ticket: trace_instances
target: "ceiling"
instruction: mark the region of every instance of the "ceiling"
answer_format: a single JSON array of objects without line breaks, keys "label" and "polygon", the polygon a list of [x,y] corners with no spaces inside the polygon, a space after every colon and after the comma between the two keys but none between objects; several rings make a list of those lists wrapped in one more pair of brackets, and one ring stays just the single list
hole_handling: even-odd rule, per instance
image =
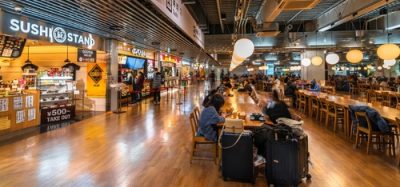
[{"label": "ceiling", "polygon": [[6,11],[15,13],[14,9],[17,5],[23,7],[22,15],[33,17],[67,27],[97,34],[109,38],[113,38],[121,41],[130,42],[134,41],[134,45],[165,51],[170,48],[173,53],[192,61],[196,58],[199,63],[210,60],[210,64],[217,64],[214,60],[197,45],[178,29],[170,24],[166,18],[153,9],[149,2],[142,0],[104,0],[100,1],[96,0],[54,0],[50,1],[34,0],[9,0],[7,1],[0,1],[0,8]]}]

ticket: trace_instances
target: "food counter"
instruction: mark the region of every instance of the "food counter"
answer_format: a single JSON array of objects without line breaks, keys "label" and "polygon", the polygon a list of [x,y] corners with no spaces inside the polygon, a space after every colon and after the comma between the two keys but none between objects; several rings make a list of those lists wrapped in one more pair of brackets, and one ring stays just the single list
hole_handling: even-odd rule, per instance
[{"label": "food counter", "polygon": [[40,121],[39,114],[39,92],[34,90],[27,91],[22,91],[22,93],[13,92],[9,93],[4,92],[0,93],[0,134],[6,133],[39,125]]}]

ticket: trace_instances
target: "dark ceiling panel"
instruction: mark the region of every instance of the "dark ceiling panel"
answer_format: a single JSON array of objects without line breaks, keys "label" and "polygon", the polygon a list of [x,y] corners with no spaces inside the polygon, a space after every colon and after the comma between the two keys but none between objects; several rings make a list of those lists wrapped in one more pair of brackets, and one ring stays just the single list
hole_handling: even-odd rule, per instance
[{"label": "dark ceiling panel", "polygon": [[[169,23],[163,16],[153,10],[151,6],[141,1],[121,0],[117,1],[79,0],[54,0],[50,1],[36,0],[16,0],[14,1],[0,1],[0,7],[10,12],[14,12],[14,8],[17,4],[23,7],[22,15],[25,15],[45,20],[74,29],[95,33],[104,37],[114,38],[123,41],[136,41],[140,46],[152,48],[165,51],[167,48],[176,49],[176,54],[184,53],[184,59],[198,58],[202,62],[210,57],[198,46],[174,26]],[[110,26],[120,26],[121,30],[111,30]],[[160,42],[159,46],[152,45],[153,42]]]}]

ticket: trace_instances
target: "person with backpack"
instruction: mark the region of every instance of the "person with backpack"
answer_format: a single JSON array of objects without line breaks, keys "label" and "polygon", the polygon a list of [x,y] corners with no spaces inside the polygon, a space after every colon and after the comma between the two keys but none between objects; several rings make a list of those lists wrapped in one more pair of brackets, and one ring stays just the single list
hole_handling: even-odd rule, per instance
[{"label": "person with backpack", "polygon": [[157,69],[154,69],[155,73],[152,80],[151,84],[153,95],[153,103],[156,104],[160,104],[160,92],[162,81],[162,77],[160,71],[159,73]]}]

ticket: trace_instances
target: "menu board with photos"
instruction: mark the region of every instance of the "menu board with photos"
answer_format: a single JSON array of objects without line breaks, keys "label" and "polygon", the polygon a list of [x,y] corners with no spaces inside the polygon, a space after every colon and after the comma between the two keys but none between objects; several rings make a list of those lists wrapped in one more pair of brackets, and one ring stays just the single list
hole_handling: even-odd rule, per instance
[{"label": "menu board with photos", "polygon": [[30,96],[26,96],[26,108],[30,108],[34,106],[34,96],[32,95],[28,95]]},{"label": "menu board with photos", "polygon": [[0,35],[0,57],[7,57],[16,58],[21,56],[22,52],[26,42],[26,39],[17,37],[2,35]]},{"label": "menu board with photos", "polygon": [[36,118],[36,113],[35,108],[30,108],[32,109],[28,109],[27,112],[28,113],[27,120],[30,121],[37,119]]},{"label": "menu board with photos", "polygon": [[23,106],[22,101],[22,97],[14,97],[13,103],[14,107],[14,110],[22,109]]},{"label": "menu board with photos", "polygon": [[0,112],[3,112],[8,111],[8,99],[7,98],[3,98],[1,99],[0,100]]},{"label": "menu board with photos", "polygon": [[16,111],[16,121],[17,125],[19,123],[21,123],[25,121],[25,114],[24,110],[19,110],[21,111]]}]

